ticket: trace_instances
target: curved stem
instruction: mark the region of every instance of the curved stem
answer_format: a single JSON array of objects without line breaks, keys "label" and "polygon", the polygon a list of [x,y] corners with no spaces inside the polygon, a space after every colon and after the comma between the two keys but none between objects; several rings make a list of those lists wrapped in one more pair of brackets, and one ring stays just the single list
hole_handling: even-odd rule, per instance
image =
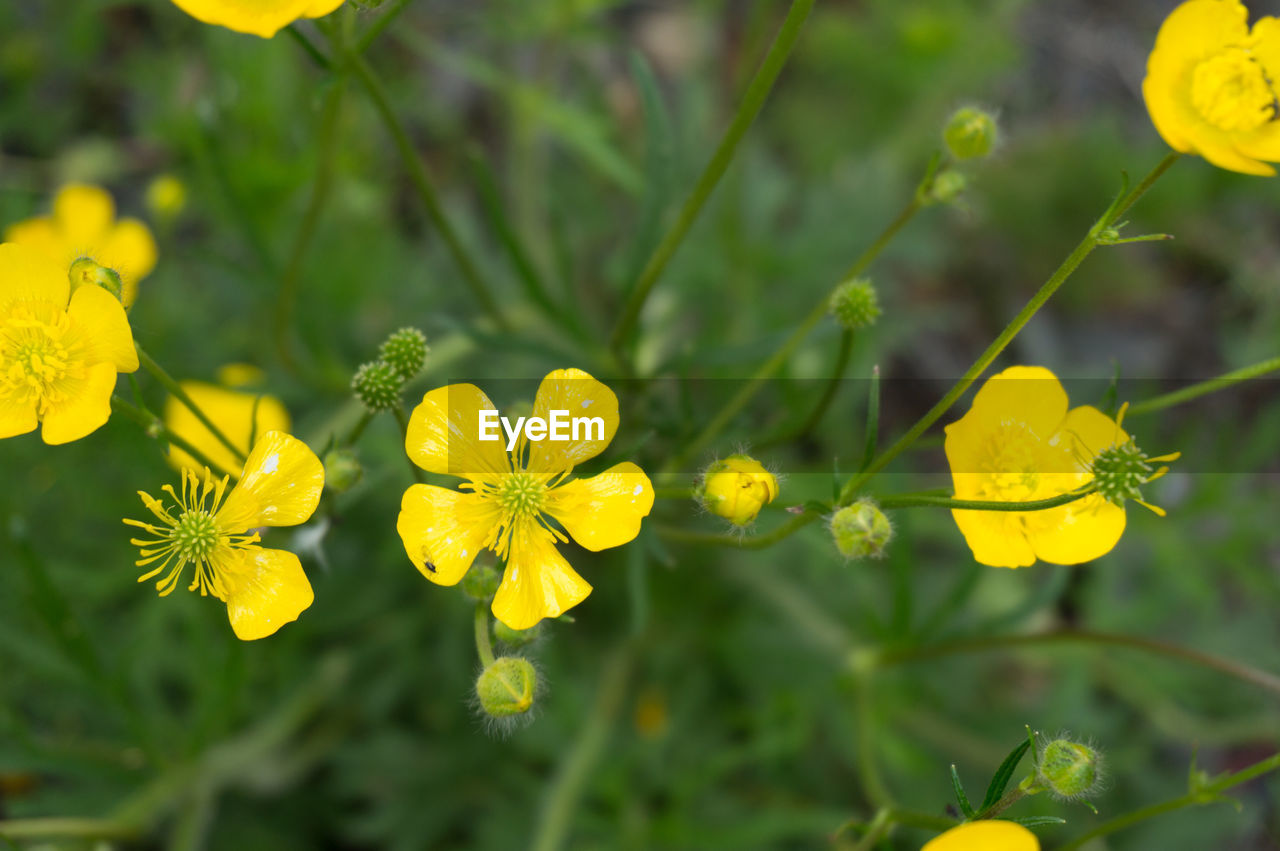
[{"label": "curved stem", "polygon": [[1195,664],[1224,674],[1280,695],[1280,676],[1238,662],[1162,641],[1123,634],[1070,629],[1062,629],[1038,633],[957,639],[928,645],[887,650],[879,655],[877,664],[887,666],[936,659],[959,654],[1052,644],[1094,644],[1139,650]]},{"label": "curved stem", "polygon": [[1111,819],[1059,847],[1059,851],[1073,851],[1097,838],[1117,832],[1149,819],[1188,807],[1216,802],[1226,790],[1273,771],[1280,769],[1280,752],[1237,772],[1223,776],[1182,796],[1129,813]]},{"label": "curved stem", "polygon": [[392,137],[407,171],[411,182],[437,231],[445,243],[456,266],[477,300],[502,331],[509,331],[509,326],[495,299],[446,215],[425,167],[406,131],[394,112],[382,83],[362,56],[349,49],[344,53],[349,66],[368,94],[387,131]]},{"label": "curved stem", "polygon": [[30,818],[0,821],[0,838],[13,841],[26,840],[71,839],[129,839],[137,837],[140,832],[138,826],[111,819],[79,818]]},{"label": "curved stem", "polygon": [[1240,382],[1259,377],[1272,372],[1280,371],[1280,357],[1275,357],[1189,386],[1173,392],[1132,404],[1127,409],[1126,416],[1135,416],[1165,409],[1223,389],[1227,389]]},{"label": "curved stem", "polygon": [[792,51],[816,0],[793,0],[787,16],[760,68],[748,87],[746,94],[723,138],[683,206],[677,219],[654,251],[635,284],[612,334],[611,345],[616,350],[622,349],[633,331],[645,302],[675,253],[682,243],[733,159],[738,145],[758,115]]},{"label": "curved stem", "polygon": [[332,63],[308,37],[297,28],[296,24],[291,24],[284,28],[286,33],[298,43],[318,67],[327,70],[332,69]]},{"label": "curved stem", "polygon": [[194,402],[182,387],[153,359],[136,342],[135,345],[141,366],[149,372],[169,393],[189,410],[206,429],[242,464],[246,458],[246,453],[228,439],[225,435]]},{"label": "curved stem", "polygon": [[111,396],[111,409],[141,426],[145,433],[163,440],[187,453],[198,462],[212,471],[220,471],[229,475],[233,484],[240,478],[231,471],[226,471],[212,461],[201,451],[184,438],[169,429],[153,414],[124,401],[117,396]]},{"label": "curved stem", "polygon": [[1096,492],[1096,485],[1045,499],[1021,502],[966,500],[922,494],[907,494],[874,498],[881,509],[890,509],[913,507],[939,507],[952,509],[1009,512],[1038,511],[1059,507],[1084,498]]},{"label": "curved stem", "polygon": [[1181,155],[1172,152],[1164,158],[1135,188],[1113,203],[1092,226],[1086,235],[1031,299],[948,392],[896,442],[884,451],[863,471],[850,479],[841,490],[839,503],[847,504],[864,484],[910,446],[948,410],[986,370],[1044,305],[1098,245],[1100,234],[1118,220],[1119,216],[1136,202]]},{"label": "curved stem", "polygon": [[363,54],[372,43],[405,8],[411,0],[397,0],[387,5],[385,9],[379,16],[357,40],[355,47],[355,53]]},{"label": "curved stem", "polygon": [[477,653],[483,667],[487,669],[495,663],[495,657],[492,646],[489,617],[486,605],[482,602],[478,602],[475,609],[474,622],[474,631]]},{"label": "curved stem", "polygon": [[757,450],[788,443],[806,436],[819,424],[834,400],[846,373],[851,357],[853,345],[853,333],[846,329],[841,335],[839,348],[832,369],[832,373],[821,397],[810,413],[800,425],[794,429],[763,441],[756,446]]},{"label": "curved stem", "polygon": [[818,520],[820,516],[817,512],[807,511],[794,517],[770,532],[756,535],[738,535],[730,533],[713,533],[697,532],[661,524],[656,526],[657,533],[668,540],[689,544],[723,546],[742,549],[763,549],[785,538]]}]

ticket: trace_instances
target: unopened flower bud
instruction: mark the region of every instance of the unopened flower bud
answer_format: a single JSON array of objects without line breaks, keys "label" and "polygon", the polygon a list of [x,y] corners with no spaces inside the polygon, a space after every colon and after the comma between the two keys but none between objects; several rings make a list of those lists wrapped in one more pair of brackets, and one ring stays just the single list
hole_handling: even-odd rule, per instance
[{"label": "unopened flower bud", "polygon": [[696,496],[708,510],[738,526],[744,526],[752,522],[762,508],[777,497],[779,490],[777,479],[756,460],[748,456],[738,454],[713,463],[704,474]]},{"label": "unopened flower bud", "polygon": [[859,277],[845,281],[834,290],[829,301],[829,312],[844,329],[857,330],[873,325],[882,312],[878,302],[878,295],[870,279]]},{"label": "unopened flower bud", "polygon": [[163,223],[170,223],[178,217],[185,207],[187,195],[186,188],[182,181],[170,174],[164,174],[153,179],[146,189],[145,202],[154,219]]},{"label": "unopened flower bud", "polygon": [[224,386],[235,389],[258,387],[264,384],[267,376],[263,370],[255,365],[243,363],[231,363],[218,368],[216,375],[217,381]]},{"label": "unopened flower bud", "polygon": [[497,640],[510,647],[515,648],[523,647],[536,641],[542,636],[542,624],[540,623],[531,628],[523,630],[517,630],[510,627],[500,621],[496,621],[493,627],[494,636]]},{"label": "unopened flower bud", "polygon": [[324,457],[325,483],[334,491],[338,493],[345,492],[359,482],[363,475],[363,469],[355,452],[350,449],[341,448],[329,451]]},{"label": "unopened flower bud", "polygon": [[521,657],[506,656],[498,658],[481,673],[476,682],[476,694],[481,708],[485,714],[496,721],[527,713],[533,706],[537,688],[537,675],[532,663]]},{"label": "unopened flower bud", "polygon": [[882,557],[893,534],[892,524],[872,499],[864,498],[835,512],[829,522],[829,529],[834,543],[839,552],[847,558],[854,559]]},{"label": "unopened flower bud", "polygon": [[487,601],[496,594],[501,580],[501,574],[494,566],[485,564],[475,564],[467,571],[460,583],[463,592],[472,599],[481,602]]},{"label": "unopened flower bud", "polygon": [[428,351],[425,335],[416,328],[406,327],[390,335],[381,346],[379,352],[380,359],[392,367],[403,380],[408,380],[416,376],[423,368]]},{"label": "unopened flower bud", "polygon": [[934,176],[928,187],[928,192],[924,199],[925,204],[950,203],[959,201],[960,197],[967,187],[968,181],[964,174],[956,169],[944,169]]},{"label": "unopened flower bud", "polygon": [[403,380],[395,368],[381,360],[362,365],[356,372],[352,381],[352,389],[356,396],[370,411],[377,412],[392,410],[400,406],[400,394],[403,384]]},{"label": "unopened flower bud", "polygon": [[99,264],[90,258],[82,257],[72,264],[69,271],[71,290],[73,292],[80,287],[92,285],[101,287],[109,292],[118,299],[122,298],[123,285],[120,277],[117,272]]},{"label": "unopened flower bud", "polygon": [[1037,776],[1038,783],[1058,796],[1071,799],[1087,797],[1099,791],[1102,784],[1101,757],[1096,750],[1086,745],[1063,738],[1048,742],[1038,759]]},{"label": "unopened flower bud", "polygon": [[952,157],[958,160],[972,159],[988,156],[997,144],[998,130],[996,120],[989,112],[972,107],[964,107],[957,110],[950,118],[943,132],[944,141]]}]

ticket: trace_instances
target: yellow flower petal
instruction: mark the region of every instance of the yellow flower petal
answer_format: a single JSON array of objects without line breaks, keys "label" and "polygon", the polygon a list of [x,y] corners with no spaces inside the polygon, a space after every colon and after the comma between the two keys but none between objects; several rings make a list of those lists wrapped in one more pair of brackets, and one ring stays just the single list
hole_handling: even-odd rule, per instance
[{"label": "yellow flower petal", "polygon": [[57,227],[72,250],[79,256],[91,257],[93,250],[100,247],[114,221],[115,211],[114,201],[109,193],[100,187],[76,183],[63,186],[55,197],[53,207],[53,218]]},{"label": "yellow flower petal", "polygon": [[122,300],[125,306],[131,305],[136,297],[139,281],[151,273],[156,265],[158,253],[154,238],[148,227],[137,219],[128,218],[122,220],[106,233],[100,248],[94,248],[93,260],[117,272],[120,276],[123,287]]},{"label": "yellow flower petal", "polygon": [[1111,551],[1122,537],[1126,524],[1126,514],[1123,507],[1112,504],[1097,493],[1059,508],[1026,514],[1026,534],[1036,555],[1044,561],[1061,565],[1079,564],[1097,559]]},{"label": "yellow flower petal", "polygon": [[551,533],[533,524],[523,524],[515,531],[503,580],[492,604],[492,611],[497,619],[512,629],[521,630],[531,628],[544,618],[557,617],[586,598],[591,591],[591,586],[577,574],[556,549]]},{"label": "yellow flower petal", "polygon": [[406,450],[410,459],[420,467],[430,472],[472,478],[498,475],[510,472],[505,434],[495,441],[479,441],[479,411],[497,409],[480,388],[470,384],[455,384],[429,391],[411,414],[406,436]]},{"label": "yellow flower petal", "polygon": [[73,345],[80,356],[89,363],[108,362],[119,372],[134,372],[140,367],[128,319],[120,301],[99,286],[79,286],[73,294],[67,312],[73,323],[74,331]]},{"label": "yellow flower petal", "polygon": [[7,438],[29,433],[35,430],[39,424],[36,406],[34,401],[27,404],[19,404],[8,398],[0,395],[0,439]]},{"label": "yellow flower petal", "polygon": [[285,625],[296,620],[314,602],[314,592],[297,556],[287,551],[252,547],[237,552],[227,571],[227,581],[230,588],[226,601],[229,619],[237,638],[247,641],[268,637]]},{"label": "yellow flower petal", "polygon": [[1042,438],[1047,439],[1058,429],[1068,411],[1068,397],[1061,383],[1051,371],[1042,367],[1015,366],[1006,369],[987,380],[975,396],[971,410],[965,419],[973,418],[989,422],[997,422],[1014,419]]},{"label": "yellow flower petal", "polygon": [[61,268],[40,251],[28,246],[11,243],[0,244],[0,309],[15,301],[44,301],[62,308],[66,307],[70,295],[69,266]]},{"label": "yellow flower petal", "polygon": [[976,561],[987,566],[1013,568],[1030,566],[1036,562],[1036,554],[1026,536],[1021,513],[962,510],[952,510],[952,515]]},{"label": "yellow flower petal", "polygon": [[281,29],[301,17],[319,17],[332,11],[341,5],[341,0],[264,0],[172,0],[178,7],[202,22],[226,27],[236,31],[271,38]]},{"label": "yellow flower petal", "polygon": [[[239,392],[200,382],[181,382],[180,386],[231,442],[247,455],[251,447],[251,440],[270,431],[288,432],[290,428],[290,418],[282,403],[272,396]],[[218,472],[239,474],[242,466],[232,453],[177,399],[171,397],[165,402],[164,418],[166,427],[189,442],[219,468]],[[169,460],[174,466],[200,471],[204,465],[177,447],[170,447]]]},{"label": "yellow flower petal", "polygon": [[589,550],[597,551],[622,545],[634,539],[639,532],[643,518],[649,514],[654,501],[652,485],[646,474],[634,463],[626,462],[615,466],[589,479],[576,479],[552,490],[547,496],[546,511],[561,523],[578,544]]},{"label": "yellow flower petal", "polygon": [[324,482],[324,469],[318,458],[305,443],[283,432],[271,431],[260,437],[244,466],[244,472],[239,482],[231,491],[217,516],[218,525],[227,533],[236,533],[262,526],[276,527],[297,525],[309,519],[318,505]]},{"label": "yellow flower petal", "polygon": [[1040,851],[1040,845],[1035,835],[1026,828],[1013,822],[1000,820],[982,820],[956,826],[925,844],[920,851]]},{"label": "yellow flower petal", "polygon": [[493,502],[474,494],[462,493],[435,486],[415,484],[404,493],[397,528],[409,558],[423,575],[434,583],[450,586],[460,581],[484,545],[486,538],[500,519],[499,507]]},{"label": "yellow flower petal", "polygon": [[1091,462],[1093,457],[1105,449],[1128,442],[1129,436],[1114,420],[1093,406],[1079,406],[1069,411],[1059,430],[1065,436],[1073,440],[1080,454],[1086,462]]},{"label": "yellow flower petal", "polygon": [[1244,43],[1248,34],[1248,9],[1237,0],[1188,0],[1174,9],[1164,21],[1157,35],[1154,53],[1166,53],[1199,61],[1226,46]]},{"label": "yellow flower petal", "polygon": [[578,440],[558,441],[549,439],[528,442],[529,455],[527,469],[533,473],[556,474],[567,471],[604,451],[612,440],[619,425],[618,399],[611,389],[580,369],[559,369],[548,374],[540,384],[535,400],[533,416],[549,421],[552,411],[568,411],[567,418],[598,418],[598,425],[581,429]]},{"label": "yellow flower petal", "polygon": [[46,444],[59,445],[83,438],[106,423],[110,415],[110,398],[116,384],[117,370],[111,363],[99,363],[89,367],[83,378],[64,378],[61,383],[60,391],[65,394],[65,401],[54,405],[43,416],[42,438]]},{"label": "yellow flower petal", "polygon": [[51,217],[42,216],[13,224],[4,231],[4,241],[25,245],[36,250],[60,264],[65,260],[65,265],[69,268],[73,259],[69,257]]}]

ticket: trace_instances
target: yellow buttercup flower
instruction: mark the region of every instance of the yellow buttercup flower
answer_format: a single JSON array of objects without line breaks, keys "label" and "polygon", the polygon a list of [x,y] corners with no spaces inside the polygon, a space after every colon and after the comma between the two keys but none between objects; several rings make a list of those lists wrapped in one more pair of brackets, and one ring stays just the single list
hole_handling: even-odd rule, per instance
[{"label": "yellow buttercup flower", "polygon": [[1268,176],[1276,174],[1269,162],[1280,162],[1280,123],[1277,119],[1277,84],[1280,80],[1280,19],[1261,17],[1250,31],[1246,6],[1236,0],[1189,0],[1179,6],[1164,20],[1149,58],[1143,91],[1148,110],[1160,135],[1176,151],[1201,155],[1216,166],[1239,172]]},{"label": "yellow buttercup flower", "polygon": [[[1132,443],[1119,424],[1091,405],[1068,410],[1068,396],[1055,374],[1042,367],[1011,367],[987,380],[976,395],[971,409],[962,419],[946,427],[945,452],[951,469],[956,498],[989,501],[1024,502],[1052,498],[1089,485],[1094,479],[1092,461],[1105,451]],[[1124,508],[1097,492],[1065,505],[1041,511],[1021,512],[953,510],[953,515],[977,561],[992,566],[1015,567],[1032,565],[1038,558],[1055,564],[1075,564],[1093,560],[1110,551],[1122,536],[1126,522]]]},{"label": "yellow buttercup flower", "polygon": [[145,224],[134,218],[115,219],[115,204],[110,194],[100,187],[81,184],[69,184],[61,189],[54,199],[52,215],[34,218],[12,225],[5,233],[5,241],[31,246],[39,250],[67,270],[79,258],[87,258],[118,273],[123,287],[121,299],[127,308],[136,298],[139,282],[153,270],[157,260],[157,250],[153,236]]},{"label": "yellow buttercup flower", "polygon": [[920,851],[1040,851],[1041,846],[1036,836],[1028,829],[1014,822],[1001,820],[983,820],[958,825],[926,843]]},{"label": "yellow buttercup flower", "polygon": [[248,458],[241,480],[227,493],[228,476],[217,480],[206,467],[202,476],[191,470],[182,470],[181,495],[170,485],[163,486],[171,501],[169,505],[140,491],[139,496],[157,520],[148,522],[126,519],[125,524],[142,529],[153,538],[131,540],[143,556],[135,564],[150,569],[138,579],[139,583],[160,576],[155,586],[162,597],[175,590],[188,564],[194,566],[190,589],[226,602],[229,619],[237,637],[245,641],[266,637],[294,620],[314,602],[313,590],[295,553],[256,546],[260,539],[255,529],[298,525],[308,520],[317,508],[325,480],[320,461],[304,443],[282,432],[264,433]]},{"label": "yellow buttercup flower", "polygon": [[738,526],[745,526],[753,522],[761,509],[777,497],[779,490],[777,478],[755,459],[745,455],[738,454],[716,462],[704,473],[698,492],[699,499],[708,510]]},{"label": "yellow buttercup flower", "polygon": [[617,397],[608,387],[579,369],[562,369],[548,374],[537,391],[532,417],[547,423],[559,412],[598,421],[567,432],[571,440],[556,440],[548,429],[544,439],[528,439],[532,427],[522,430],[509,455],[506,434],[497,440],[480,440],[482,420],[491,421],[498,409],[474,384],[454,384],[428,392],[410,417],[406,440],[407,455],[426,471],[466,478],[459,491],[417,483],[405,492],[397,527],[411,562],[431,581],[446,586],[459,582],[481,549],[490,548],[507,562],[504,575],[491,606],[496,618],[514,630],[529,629],[546,617],[557,617],[583,600],[592,590],[555,548],[569,536],[586,549],[597,551],[622,545],[635,538],[654,501],[653,485],[635,463],[620,463],[591,478],[566,481],[574,467],[600,454],[610,444],[619,424]]},{"label": "yellow buttercup flower", "polygon": [[300,18],[318,18],[329,14],[342,5],[343,0],[172,0],[178,7],[193,17],[205,23],[223,26],[236,31],[271,38],[281,29]]},{"label": "yellow buttercup flower", "polygon": [[[280,400],[268,395],[243,392],[203,382],[183,381],[180,386],[213,423],[242,453],[247,454],[255,437],[271,431],[289,432],[291,418]],[[171,396],[165,403],[164,422],[170,431],[187,440],[223,473],[239,474],[240,463],[233,453],[182,403]],[[176,446],[171,446],[168,460],[177,467],[199,471],[204,464]],[[234,369],[223,368],[218,375],[223,380],[252,367],[233,365]]]},{"label": "yellow buttercup flower", "polygon": [[42,439],[49,444],[62,444],[82,438],[103,425],[110,417],[110,401],[118,372],[134,372],[139,365],[127,316],[118,299],[99,286],[78,287],[73,294],[67,268],[56,264],[39,251],[21,245],[0,244],[0,439],[28,433],[42,423]]}]

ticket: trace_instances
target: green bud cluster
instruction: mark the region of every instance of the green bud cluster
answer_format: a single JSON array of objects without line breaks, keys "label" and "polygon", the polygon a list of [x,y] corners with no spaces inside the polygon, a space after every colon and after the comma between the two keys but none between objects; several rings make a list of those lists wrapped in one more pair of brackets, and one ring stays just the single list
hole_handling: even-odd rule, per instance
[{"label": "green bud cluster", "polygon": [[352,379],[352,390],[364,406],[371,411],[379,412],[392,410],[400,406],[403,380],[392,366],[382,361],[374,361],[360,366]]},{"label": "green bud cluster", "polygon": [[844,329],[857,330],[873,325],[882,312],[879,303],[876,289],[868,278],[858,277],[846,281],[836,287],[829,300],[829,312]]},{"label": "green bud cluster", "polygon": [[1123,444],[1115,445],[1100,452],[1093,460],[1092,469],[1098,492],[1111,503],[1121,506],[1128,500],[1142,501],[1141,486],[1153,477],[1156,470],[1147,454],[1140,449],[1132,439]]},{"label": "green bud cluster", "polygon": [[412,379],[422,370],[429,350],[426,341],[425,335],[418,329],[411,327],[405,327],[390,335],[382,344],[379,350],[379,359],[389,365],[406,381]]},{"label": "green bud cluster", "polygon": [[989,112],[973,107],[962,107],[954,112],[948,121],[943,132],[943,138],[947,148],[953,158],[960,160],[980,158],[988,156],[996,146],[998,138],[998,127],[995,119]]},{"label": "green bud cluster", "polygon": [[1038,756],[1036,782],[1056,796],[1067,799],[1086,798],[1100,791],[1103,784],[1102,762],[1100,753],[1090,746],[1064,738],[1058,738],[1047,743]]},{"label": "green bud cluster", "polygon": [[851,505],[838,509],[830,519],[828,526],[834,543],[839,552],[848,559],[875,558],[882,557],[893,535],[892,524],[872,499],[864,498]]},{"label": "green bud cluster", "polygon": [[528,713],[533,707],[538,685],[538,677],[532,664],[526,659],[516,656],[506,656],[498,658],[479,675],[475,684],[476,695],[480,708],[489,718],[499,722]]}]

